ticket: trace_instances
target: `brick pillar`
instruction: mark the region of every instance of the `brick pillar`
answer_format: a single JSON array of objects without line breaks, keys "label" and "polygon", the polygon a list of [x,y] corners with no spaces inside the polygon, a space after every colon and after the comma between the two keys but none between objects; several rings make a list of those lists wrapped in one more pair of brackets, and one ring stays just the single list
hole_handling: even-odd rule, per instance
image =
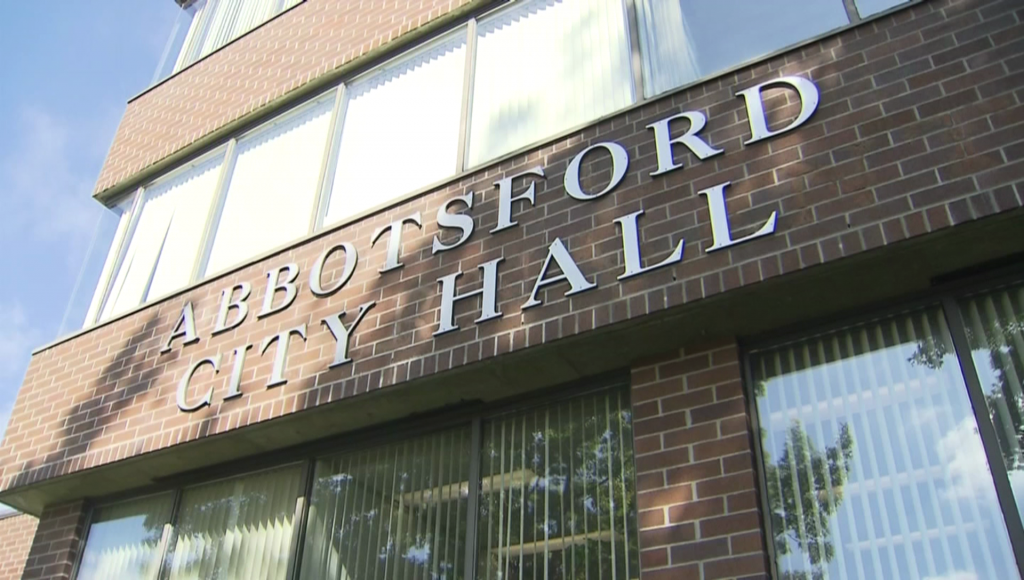
[{"label": "brick pillar", "polygon": [[733,342],[677,351],[656,361],[648,361],[632,368],[632,382],[642,580],[710,579],[767,577],[767,561],[758,501],[750,427],[737,347]]},{"label": "brick pillar", "polygon": [[38,520],[32,516],[24,514],[19,514],[0,518],[0,580],[16,580],[21,577],[35,532]]},{"label": "brick pillar", "polygon": [[84,542],[86,507],[84,500],[46,508],[40,518],[25,567],[23,579],[69,579],[75,562]]}]

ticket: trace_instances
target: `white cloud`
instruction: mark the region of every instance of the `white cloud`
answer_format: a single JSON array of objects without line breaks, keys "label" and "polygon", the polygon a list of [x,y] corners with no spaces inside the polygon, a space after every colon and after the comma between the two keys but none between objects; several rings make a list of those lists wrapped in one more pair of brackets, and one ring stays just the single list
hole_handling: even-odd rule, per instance
[{"label": "white cloud", "polygon": [[949,499],[962,499],[995,500],[993,484],[984,448],[975,424],[973,416],[967,416],[956,427],[944,435],[937,444],[937,451],[945,467],[950,486],[942,492]]}]

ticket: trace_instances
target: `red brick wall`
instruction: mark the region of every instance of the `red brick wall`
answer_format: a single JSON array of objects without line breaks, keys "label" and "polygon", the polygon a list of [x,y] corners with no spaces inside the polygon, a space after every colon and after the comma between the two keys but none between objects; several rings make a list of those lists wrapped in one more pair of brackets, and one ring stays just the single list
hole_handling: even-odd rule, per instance
[{"label": "red brick wall", "polygon": [[79,552],[83,545],[85,530],[86,509],[84,501],[70,503],[47,508],[40,517],[35,536],[32,540],[22,579],[69,579]]},{"label": "red brick wall", "polygon": [[766,557],[758,504],[751,435],[742,386],[739,354],[735,343],[683,350],[631,369],[642,573],[644,580],[745,578],[766,574]]},{"label": "red brick wall", "polygon": [[262,107],[277,98],[453,10],[468,4],[474,0],[446,0],[404,1],[369,0],[358,2],[331,0],[306,0],[299,5],[183,71],[129,103],[95,188],[98,193],[108,189],[211,132]]},{"label": "red brick wall", "polygon": [[35,517],[23,514],[0,518],[0,580],[16,580],[21,578],[37,527],[38,521]]},{"label": "red brick wall", "polygon": [[[1021,55],[1024,9],[1014,0],[928,2],[649,104],[403,204],[48,349],[33,357],[0,453],[3,489],[73,472],[240,427],[620,322],[654,314],[737,288],[1022,206],[1024,187],[1024,59]],[[788,135],[743,147],[748,130],[738,90],[786,74],[813,78],[821,90],[821,106],[810,122]],[[616,140],[630,151],[630,169],[617,190],[595,201],[579,202],[566,197],[561,182],[569,159],[589,143]],[[685,169],[651,179],[656,160],[648,123],[687,109],[708,112],[705,136],[727,154],[702,162],[680,152]],[[504,318],[474,325],[478,307],[466,300],[456,308],[462,330],[434,338],[440,304],[437,278],[462,270],[460,293],[479,284],[478,265],[502,255],[499,301]],[[708,211],[697,190],[726,181],[734,183],[726,192],[737,237],[761,225],[774,210],[780,212],[776,235],[712,254]],[[566,284],[548,288],[544,306],[522,311],[550,243],[560,237],[596,289],[565,299]],[[647,263],[661,259],[684,237],[687,251],[681,264],[620,283],[622,245],[612,219],[642,208],[641,235]],[[359,269],[345,288],[328,299],[313,299],[306,282],[311,263],[326,247],[342,241],[354,242],[360,253]],[[437,209],[447,198],[476,191],[474,238],[455,250],[434,256],[430,251]],[[496,222],[496,178],[542,164],[548,177],[538,182],[536,207],[516,207],[517,227],[491,235]],[[292,261],[301,267],[299,299],[286,311],[257,321],[267,270]],[[217,385],[213,405],[188,415],[175,408],[175,386],[192,362],[220,352],[224,358],[221,374],[201,371],[192,383],[195,394]],[[242,280],[253,284],[250,318],[236,330],[210,337],[220,291]],[[420,210],[424,229],[405,228],[404,268],[381,275],[386,243],[370,248],[370,235],[377,227]],[[360,303],[377,302],[353,336],[352,364],[329,370],[335,342],[319,320],[344,309],[349,324]],[[266,389],[274,350],[261,357],[257,350],[263,337],[306,323],[309,341],[292,340],[287,385]],[[201,342],[162,355],[158,352],[187,300],[194,303]],[[223,402],[234,347],[252,343],[240,398]],[[583,163],[588,188],[608,180],[608,158],[596,154]],[[768,105],[777,119],[797,112],[784,97],[769,95]],[[331,261],[335,277],[341,259]]]}]

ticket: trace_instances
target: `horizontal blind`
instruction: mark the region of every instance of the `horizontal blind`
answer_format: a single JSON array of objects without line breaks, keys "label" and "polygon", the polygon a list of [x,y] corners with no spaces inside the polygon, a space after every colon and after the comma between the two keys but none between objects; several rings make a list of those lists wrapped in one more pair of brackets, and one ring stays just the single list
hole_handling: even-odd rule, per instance
[{"label": "horizontal blind", "polygon": [[644,79],[644,93],[650,97],[714,74],[850,23],[842,0],[757,0],[718,0],[711,2],[675,0],[636,0]]},{"label": "horizontal blind", "polygon": [[626,580],[639,577],[631,417],[627,394],[621,391],[610,391],[489,421],[484,428],[482,455],[476,578],[483,580],[599,578]]},{"label": "horizontal blind", "polygon": [[1017,286],[961,300],[961,307],[974,363],[985,397],[989,414],[994,425],[1004,463],[1009,475],[1019,514],[1024,517],[1024,296],[1024,286]]},{"label": "horizontal blind", "polygon": [[76,578],[80,580],[156,580],[160,568],[161,540],[165,525],[169,522],[174,496],[172,492],[99,507],[94,512]]},{"label": "horizontal blind", "polygon": [[770,527],[780,578],[1017,578],[1017,571],[973,411],[941,311],[929,309],[840,330],[754,354],[751,360],[760,422]]},{"label": "horizontal blind", "polygon": [[224,156],[219,155],[180,172],[145,189],[138,217],[103,311],[103,318],[124,312],[150,299],[162,296],[188,285],[199,252],[203,231],[212,201]]},{"label": "horizontal blind", "polygon": [[184,491],[176,525],[176,538],[173,551],[168,555],[169,580],[264,580],[285,578],[289,563],[296,501],[300,493],[301,470],[299,466],[290,466],[199,486]]},{"label": "horizontal blind", "polygon": [[474,81],[472,96],[467,165],[474,166],[524,146],[630,105],[634,100],[630,62],[630,48],[622,0],[529,0],[516,3],[479,22],[477,29]]},{"label": "horizontal blind", "polygon": [[400,196],[454,174],[456,169],[466,52],[466,28],[419,50],[410,57],[389,65],[382,71],[345,88],[346,105],[325,223],[330,224],[388,202]]},{"label": "horizontal blind", "polygon": [[247,259],[296,239],[309,232],[323,158],[325,153],[333,100],[324,98],[285,115],[238,142],[234,162],[206,270],[207,275],[218,273]]},{"label": "horizontal blind", "polygon": [[444,578],[451,580],[473,577],[463,571],[466,521],[469,490],[470,430],[461,428],[318,461],[313,487],[301,567],[301,579],[346,580]]}]

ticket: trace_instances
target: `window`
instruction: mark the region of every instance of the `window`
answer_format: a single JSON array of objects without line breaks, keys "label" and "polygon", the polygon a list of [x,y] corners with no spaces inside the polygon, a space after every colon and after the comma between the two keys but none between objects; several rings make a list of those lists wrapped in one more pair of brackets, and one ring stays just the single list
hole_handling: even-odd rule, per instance
[{"label": "window", "polygon": [[215,193],[216,185],[224,155],[219,154],[192,164],[143,190],[137,216],[130,230],[127,245],[111,285],[101,318],[107,318],[184,287],[191,282],[194,265],[199,251],[207,216]]},{"label": "window", "polygon": [[174,67],[175,72],[183,68],[232,41],[288,8],[297,4],[302,0],[201,0],[189,8],[195,11],[191,24]]},{"label": "window", "polygon": [[1024,518],[1024,427],[1024,286],[1016,286],[966,298],[960,302],[973,363],[984,394],[989,416],[994,426],[1002,458],[1007,471],[1019,514]]},{"label": "window", "polygon": [[475,64],[471,107],[467,166],[472,167],[544,138],[623,108],[634,102],[629,42],[626,30],[626,16],[622,0],[526,0],[514,4],[480,21],[477,27]]},{"label": "window", "polygon": [[298,238],[310,231],[316,203],[316,194],[327,143],[327,137],[333,102],[332,98],[325,98],[277,118],[238,141],[219,218],[216,223],[213,244],[205,271],[207,275],[216,274],[249,258]]},{"label": "window", "polygon": [[606,392],[523,413],[496,418],[485,424],[482,455],[476,579],[498,580],[504,578],[547,579],[604,578],[625,580],[639,577],[632,446],[631,412],[625,392]]},{"label": "window", "polygon": [[720,0],[713,2],[696,2],[684,0],[637,0],[637,8],[644,76],[645,94],[650,97],[692,82],[848,24],[849,20],[842,0],[762,0],[755,2],[747,0]]},{"label": "window", "polygon": [[[610,580],[634,580],[639,574],[631,416],[627,392],[620,389],[599,391],[526,410],[489,417],[434,432],[413,434],[403,439],[250,474],[197,485],[172,493],[100,507],[92,523],[76,578],[156,578],[159,571],[168,579],[272,580],[290,577],[297,562],[300,580],[340,580],[363,579],[414,580],[424,578],[463,580],[606,578]],[[295,523],[300,506],[307,506],[302,530]],[[312,475],[307,494],[306,471]]]},{"label": "window", "polygon": [[343,125],[339,133],[336,157],[336,167],[324,224],[331,224],[383,204],[405,194],[454,174],[457,170],[460,119],[466,56],[466,32],[465,27],[452,35],[438,40],[346,87]]},{"label": "window", "polygon": [[76,577],[80,580],[104,580],[115,578],[122,580],[156,580],[159,570],[166,524],[170,521],[173,499],[173,492],[99,507],[94,510],[84,550]]},{"label": "window", "polygon": [[170,580],[196,579],[253,580],[285,578],[289,563],[296,502],[300,495],[301,467],[297,465],[193,487],[183,491],[173,547],[167,558]]},{"label": "window", "polygon": [[974,411],[943,312],[935,307],[838,330],[752,354],[751,362],[761,438],[768,518],[779,578],[1017,578],[1016,564]]}]

